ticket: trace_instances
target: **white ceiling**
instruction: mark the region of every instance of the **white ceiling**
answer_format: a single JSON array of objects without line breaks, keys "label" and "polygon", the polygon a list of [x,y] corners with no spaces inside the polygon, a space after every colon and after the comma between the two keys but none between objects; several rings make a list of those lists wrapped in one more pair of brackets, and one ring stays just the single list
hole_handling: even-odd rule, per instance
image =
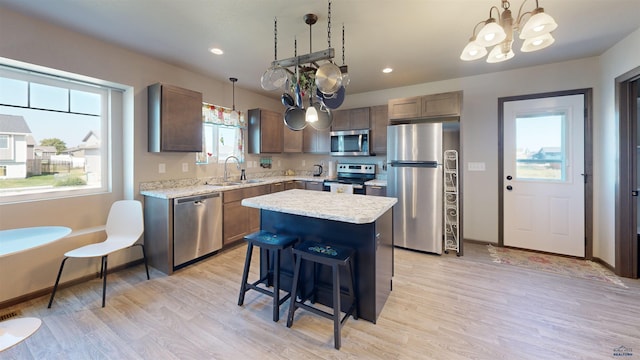
[{"label": "white ceiling", "polygon": [[[500,0],[333,0],[332,5],[332,45],[336,50],[336,62],[342,65],[342,23],[346,29],[345,57],[352,80],[346,93],[357,93],[531,66],[599,55],[640,26],[640,0],[539,0],[539,5],[560,24],[553,34],[557,41],[551,47],[534,53],[520,53],[521,39],[514,43],[515,58],[500,64],[487,64],[483,59],[472,62],[461,62],[459,55],[471,35],[475,24],[489,17],[490,6],[500,6]],[[0,0],[0,6],[43,19],[211,76],[226,82],[229,77],[240,78],[236,86],[266,94],[275,98],[280,96],[279,91],[265,92],[260,88],[260,77],[274,58],[273,18],[278,18],[278,58],[293,57],[293,42],[297,36],[299,55],[309,52],[309,26],[304,23],[303,16],[308,13],[319,15],[318,23],[312,27],[312,51],[327,49],[327,0]],[[225,55],[213,56],[207,49],[215,46],[224,49]],[[515,16],[523,0],[513,0],[511,9]],[[527,0],[525,11],[535,8],[535,0]],[[395,69],[392,74],[382,74],[381,69],[388,66]]]}]

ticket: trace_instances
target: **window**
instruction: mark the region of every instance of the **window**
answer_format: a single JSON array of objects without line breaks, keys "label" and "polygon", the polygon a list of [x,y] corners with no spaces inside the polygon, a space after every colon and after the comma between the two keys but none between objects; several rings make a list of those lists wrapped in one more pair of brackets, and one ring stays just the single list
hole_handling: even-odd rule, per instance
[{"label": "window", "polygon": [[119,91],[96,84],[61,77],[44,72],[37,72],[0,65],[0,166],[3,170],[0,174],[0,203],[99,193],[109,191],[111,178],[109,162],[111,158],[110,117],[111,96]]},{"label": "window", "polygon": [[232,110],[225,108],[208,104],[203,104],[203,152],[196,154],[196,164],[220,163],[224,163],[229,156],[234,156],[238,158],[240,162],[244,162],[244,136],[243,129],[246,125],[244,115],[240,112],[238,120],[231,120],[230,114]]},{"label": "window", "polygon": [[565,146],[566,123],[564,114],[553,115],[541,114],[516,118],[516,178],[520,180],[535,180],[564,181],[566,177],[565,164],[567,156]]}]

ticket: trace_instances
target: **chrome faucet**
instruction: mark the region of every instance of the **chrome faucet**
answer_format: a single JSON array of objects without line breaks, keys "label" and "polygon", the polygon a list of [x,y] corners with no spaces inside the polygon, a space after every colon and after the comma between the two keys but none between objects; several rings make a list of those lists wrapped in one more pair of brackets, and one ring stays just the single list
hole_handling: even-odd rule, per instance
[{"label": "chrome faucet", "polygon": [[237,164],[237,169],[239,170],[241,169],[240,162],[238,158],[234,156],[230,156],[225,159],[224,167],[224,171],[223,182],[227,182],[228,181],[228,177],[227,164],[230,159],[235,159]]}]

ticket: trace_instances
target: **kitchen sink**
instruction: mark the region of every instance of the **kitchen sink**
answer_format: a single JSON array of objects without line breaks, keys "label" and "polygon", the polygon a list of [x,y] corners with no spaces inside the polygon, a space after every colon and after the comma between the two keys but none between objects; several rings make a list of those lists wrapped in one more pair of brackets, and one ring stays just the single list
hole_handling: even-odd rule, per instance
[{"label": "kitchen sink", "polygon": [[264,180],[254,179],[249,179],[251,180],[246,180],[242,181],[242,183],[251,184],[257,183],[261,183],[265,181]]}]

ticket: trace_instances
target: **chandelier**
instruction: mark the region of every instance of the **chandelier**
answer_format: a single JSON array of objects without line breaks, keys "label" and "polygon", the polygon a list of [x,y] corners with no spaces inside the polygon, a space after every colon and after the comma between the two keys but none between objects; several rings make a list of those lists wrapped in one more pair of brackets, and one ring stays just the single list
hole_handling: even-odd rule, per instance
[{"label": "chandelier", "polygon": [[[520,39],[524,40],[520,51],[525,52],[536,51],[547,47],[556,42],[550,32],[557,28],[557,24],[551,16],[545,13],[543,8],[539,7],[537,0],[535,9],[522,13],[523,7],[528,0],[524,0],[519,9],[517,17],[513,19],[509,0],[501,0],[502,15],[496,5],[490,8],[489,19],[479,22],[474,28],[472,36],[462,52],[460,59],[467,61],[479,59],[487,55],[487,47],[493,47],[487,58],[487,63],[497,63],[513,58],[514,54],[512,47],[514,40],[513,33],[518,32]],[[477,34],[476,31],[480,25],[484,25]],[[527,22],[523,24],[524,17],[528,17]],[[497,14],[497,18],[493,17],[494,9]]]},{"label": "chandelier", "polygon": [[[286,89],[282,97],[282,102],[285,107],[284,122],[291,130],[302,130],[308,124],[319,130],[324,130],[330,127],[332,120],[331,110],[337,109],[344,102],[345,88],[350,82],[348,71],[348,66],[344,64],[344,24],[342,31],[342,67],[334,64],[335,50],[331,46],[331,0],[328,0],[328,16],[327,37],[328,47],[324,50],[312,52],[311,39],[311,29],[318,19],[316,14],[307,14],[303,16],[304,21],[309,27],[309,53],[301,55],[297,54],[297,39],[294,47],[295,51],[293,57],[278,60],[277,53],[277,19],[274,20],[274,60],[263,74],[261,78],[262,89],[269,90]],[[303,94],[309,98],[307,109],[304,109]]]}]

